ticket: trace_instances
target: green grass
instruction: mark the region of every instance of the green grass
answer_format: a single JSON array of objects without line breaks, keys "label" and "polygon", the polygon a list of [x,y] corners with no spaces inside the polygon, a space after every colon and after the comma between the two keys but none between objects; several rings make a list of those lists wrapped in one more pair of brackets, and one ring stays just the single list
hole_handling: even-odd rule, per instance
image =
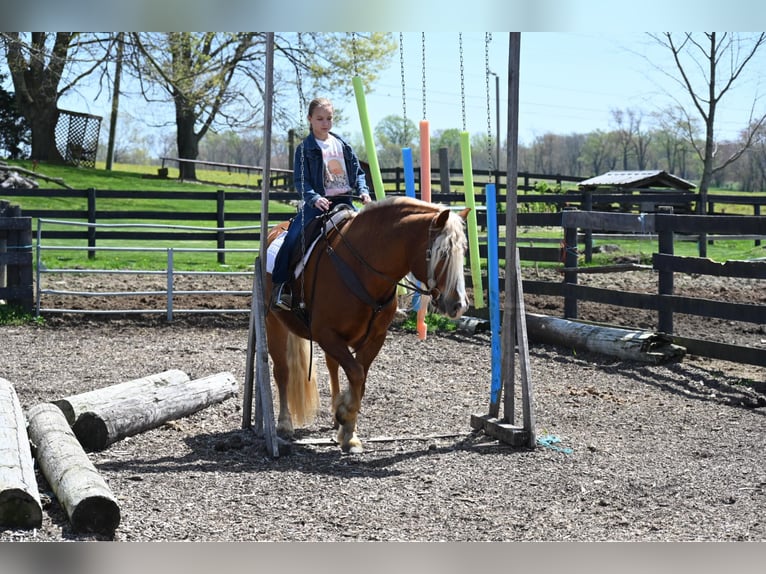
[{"label": "green grass", "polygon": [[[158,166],[117,164],[108,172],[101,163],[94,168],[81,168],[52,164],[39,164],[36,171],[49,177],[60,178],[73,189],[136,190],[136,198],[123,200],[99,200],[99,210],[147,210],[172,212],[178,210],[214,213],[216,202],[156,200],[141,199],[140,191],[193,191],[208,192],[234,185],[255,185],[255,176],[222,170],[197,169],[198,179],[209,183],[187,183],[179,181],[177,168],[170,167],[168,179],[155,178]],[[128,268],[146,270],[165,269],[167,259],[167,248],[174,247],[175,267],[192,270],[250,270],[255,256],[254,252],[227,252],[225,266],[219,265],[214,252],[184,252],[177,249],[209,249],[216,246],[207,241],[156,241],[152,246],[163,250],[155,252],[97,251],[95,259],[89,259],[85,250],[43,251],[43,261],[50,268],[98,268],[111,269]],[[657,239],[638,235],[636,239],[594,240],[594,249],[605,242],[620,248],[612,254],[594,253],[592,265],[603,265],[621,256],[646,262],[657,249]],[[755,246],[753,241],[724,240],[708,245],[708,257],[716,261],[739,260],[763,257],[763,248]],[[86,209],[86,199],[27,197],[18,201],[23,209]],[[530,238],[551,238],[553,243],[538,244],[554,248],[563,237],[561,229],[521,228],[516,232],[520,245],[528,245]],[[260,214],[260,200],[231,202],[227,207],[228,212]],[[697,256],[698,252],[696,241],[677,241],[674,247],[676,255]],[[215,221],[180,221],[166,220],[167,224],[214,228]],[[728,213],[752,214],[752,206],[720,205]],[[269,212],[294,212],[294,207],[277,201],[270,201]],[[46,240],[45,246],[72,246],[74,242],[62,240]],[[145,242],[123,242],[119,246],[147,247]],[[11,162],[32,171],[32,161]],[[117,242],[99,240],[98,247],[117,246]],[[41,188],[56,188],[57,184],[40,180]],[[73,227],[46,224],[45,229],[60,229]],[[711,200],[718,194],[731,193],[715,189],[711,194]],[[247,247],[241,242],[231,243],[238,248]],[[521,263],[525,265],[534,265],[533,261]],[[159,220],[151,223],[164,223]]]},{"label": "green grass", "polygon": [[43,324],[45,320],[41,317],[35,317],[34,314],[25,312],[20,306],[12,305],[0,304],[0,326],[14,326],[30,324]]}]

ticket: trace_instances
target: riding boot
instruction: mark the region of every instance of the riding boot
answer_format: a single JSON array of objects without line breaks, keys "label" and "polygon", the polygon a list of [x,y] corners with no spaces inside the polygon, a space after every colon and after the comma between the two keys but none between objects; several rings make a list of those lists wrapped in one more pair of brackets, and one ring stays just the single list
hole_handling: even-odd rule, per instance
[{"label": "riding boot", "polygon": [[292,306],[292,296],[290,290],[289,284],[285,283],[278,283],[273,285],[273,291],[271,303],[271,308],[274,309],[276,308],[289,311]]}]

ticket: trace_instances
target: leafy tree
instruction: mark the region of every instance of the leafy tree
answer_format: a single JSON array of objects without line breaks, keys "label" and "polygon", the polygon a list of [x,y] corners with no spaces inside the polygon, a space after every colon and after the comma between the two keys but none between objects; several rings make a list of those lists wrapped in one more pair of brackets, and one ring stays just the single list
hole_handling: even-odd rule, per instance
[{"label": "leafy tree", "polygon": [[[5,150],[11,159],[19,159],[24,156],[25,148],[30,144],[30,137],[29,128],[24,118],[18,110],[14,93],[8,92],[0,86],[0,150]],[[0,75],[0,83],[1,85],[6,76]]]},{"label": "leafy tree", "polygon": [[[251,128],[262,125],[262,101],[266,83],[264,63],[267,35],[263,33],[212,33],[171,32],[167,33],[135,33],[131,35],[137,49],[133,70],[142,84],[142,92],[148,101],[170,101],[175,111],[178,157],[185,159],[198,159],[199,144],[208,131],[224,126],[231,129]],[[317,92],[350,94],[353,89],[349,77],[356,74],[368,84],[376,79],[376,71],[395,48],[387,34],[338,34],[302,33],[274,36],[275,63],[274,102],[273,111],[275,123],[286,125],[294,121],[295,103],[299,98],[285,96],[296,85],[301,93],[307,86]],[[183,179],[197,179],[194,163],[182,163],[180,172]],[[306,113],[305,105],[301,102],[300,116]],[[282,65],[277,68],[277,57]]]},{"label": "leafy tree", "polygon": [[398,116],[390,115],[383,118],[374,129],[379,162],[382,167],[395,167],[400,165],[402,161],[401,149],[407,147],[412,148],[414,154],[417,149],[419,130],[414,121]]}]

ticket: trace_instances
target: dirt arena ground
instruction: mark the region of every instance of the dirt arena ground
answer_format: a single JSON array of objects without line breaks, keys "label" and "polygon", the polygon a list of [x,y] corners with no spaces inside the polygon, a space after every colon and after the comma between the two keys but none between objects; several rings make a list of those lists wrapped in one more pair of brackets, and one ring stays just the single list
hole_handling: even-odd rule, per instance
[{"label": "dirt arena ground", "polygon": [[[413,333],[394,327],[370,372],[358,429],[367,449],[362,455],[343,455],[335,445],[317,443],[332,436],[325,365],[319,361],[321,408],[317,421],[297,434],[316,443],[296,446],[276,459],[269,456],[253,430],[242,430],[242,394],[190,416],[128,438],[89,456],[120,504],[121,522],[113,534],[75,532],[42,474],[37,475],[44,508],[42,528],[34,530],[0,530],[2,541],[766,541],[766,434],[766,369],[690,356],[669,364],[653,365],[533,343],[529,345],[536,434],[541,443],[534,449],[511,448],[470,429],[470,415],[488,413],[491,360],[489,333],[431,333],[423,342]],[[42,325],[2,327],[3,359],[0,376],[12,382],[24,407],[174,368],[188,372],[193,379],[228,370],[244,383],[248,322],[246,314],[179,317],[169,324],[163,317],[78,317],[53,315]],[[678,316],[678,334],[715,332],[714,340],[766,345],[764,326],[726,323],[688,323]],[[745,285],[702,285],[691,278],[676,284],[734,300],[739,296],[766,304],[764,291]],[[526,310],[560,316],[555,302],[529,297]],[[582,306],[583,317],[617,323],[614,310]],[[652,319],[639,314],[630,320],[638,329],[648,326]]]}]

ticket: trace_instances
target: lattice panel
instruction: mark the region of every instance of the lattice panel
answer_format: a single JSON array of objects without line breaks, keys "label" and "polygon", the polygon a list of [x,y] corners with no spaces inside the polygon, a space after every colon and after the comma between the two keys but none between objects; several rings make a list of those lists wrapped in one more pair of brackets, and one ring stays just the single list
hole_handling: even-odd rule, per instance
[{"label": "lattice panel", "polygon": [[95,167],[101,121],[101,117],[83,113],[64,110],[59,110],[59,117],[55,131],[56,143],[57,148],[63,159],[68,163],[76,166]]}]

